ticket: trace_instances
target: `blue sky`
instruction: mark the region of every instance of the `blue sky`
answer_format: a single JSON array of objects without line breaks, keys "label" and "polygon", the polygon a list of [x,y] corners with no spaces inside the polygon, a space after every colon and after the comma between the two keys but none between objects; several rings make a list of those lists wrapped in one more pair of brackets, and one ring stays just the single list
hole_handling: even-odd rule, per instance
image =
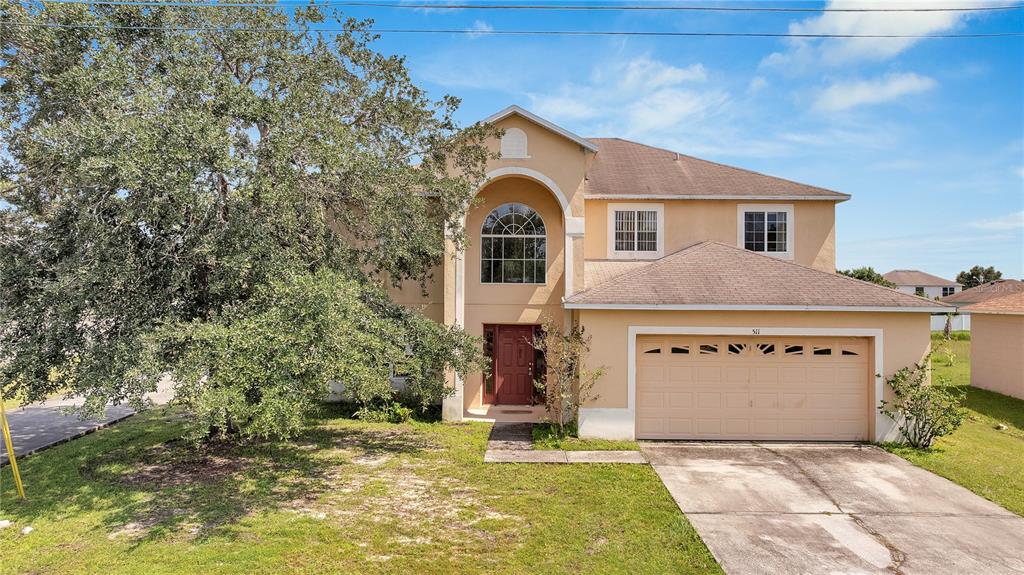
[{"label": "blue sky", "polygon": [[[913,268],[948,277],[975,264],[994,265],[1008,277],[1024,276],[1024,38],[923,40],[562,37],[520,37],[387,34],[375,46],[380,51],[405,55],[415,81],[437,97],[447,93],[463,99],[459,120],[470,124],[510,104],[518,104],[583,136],[621,137],[852,194],[837,210],[837,265],[842,268],[870,265],[883,272],[895,268]],[[828,14],[555,12],[362,8],[346,8],[346,15],[375,18],[378,28],[429,28],[819,32],[931,34],[1024,30],[1024,11],[989,13]],[[772,2],[771,6],[820,6],[824,4]]]}]

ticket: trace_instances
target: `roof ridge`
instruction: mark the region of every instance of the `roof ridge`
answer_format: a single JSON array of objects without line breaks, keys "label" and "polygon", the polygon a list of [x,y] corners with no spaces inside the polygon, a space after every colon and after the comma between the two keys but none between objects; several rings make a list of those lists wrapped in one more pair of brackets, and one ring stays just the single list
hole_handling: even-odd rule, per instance
[{"label": "roof ridge", "polygon": [[701,158],[680,152],[624,138],[616,137],[609,138],[587,138],[591,140],[617,140],[651,149],[673,154],[691,159],[696,161],[703,162],[729,169],[745,172],[756,175],[776,179],[797,185],[816,189],[847,197],[851,197],[850,195],[820,186],[795,181],[790,179],[736,166]]}]

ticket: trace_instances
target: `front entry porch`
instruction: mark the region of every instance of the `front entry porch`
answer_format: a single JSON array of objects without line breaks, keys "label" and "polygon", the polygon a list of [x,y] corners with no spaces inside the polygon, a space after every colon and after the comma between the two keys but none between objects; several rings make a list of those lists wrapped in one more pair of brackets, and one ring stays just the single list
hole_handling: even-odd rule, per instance
[{"label": "front entry porch", "polygon": [[546,420],[546,411],[544,405],[532,405],[515,406],[505,405],[483,405],[478,407],[466,408],[463,413],[463,421],[474,421],[500,423],[539,423]]}]

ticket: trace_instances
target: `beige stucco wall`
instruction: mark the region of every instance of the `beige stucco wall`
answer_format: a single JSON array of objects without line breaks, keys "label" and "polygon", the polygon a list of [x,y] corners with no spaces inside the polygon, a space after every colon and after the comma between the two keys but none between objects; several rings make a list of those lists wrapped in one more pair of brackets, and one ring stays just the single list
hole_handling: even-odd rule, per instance
[{"label": "beige stucco wall", "polygon": [[971,385],[1018,398],[1024,399],[1024,338],[1024,315],[993,314],[971,313]]},{"label": "beige stucco wall", "polygon": [[397,304],[417,309],[427,318],[440,323],[444,322],[444,294],[445,270],[443,264],[434,268],[431,272],[431,276],[424,286],[415,281],[405,281],[396,287],[386,280],[386,290],[390,299]]},{"label": "beige stucco wall", "polygon": [[[554,181],[571,205],[573,216],[583,216],[583,187],[586,171],[593,158],[593,153],[586,150],[577,143],[561,136],[518,115],[512,115],[494,124],[500,129],[519,128],[526,133],[528,141],[528,158],[505,158],[489,161],[487,168],[488,172],[507,167],[518,167],[527,168],[541,173]],[[500,141],[495,139],[486,143],[489,149],[496,152],[500,149]]]},{"label": "beige stucco wall", "polygon": [[[564,281],[564,246],[565,240],[561,209],[558,203],[546,188],[526,178],[504,178],[487,185],[478,195],[478,203],[470,210],[466,225],[470,240],[465,255],[465,317],[464,326],[467,332],[475,336],[482,336],[484,324],[539,324],[549,317],[561,327],[564,314],[561,305]],[[546,283],[542,285],[482,284],[480,280],[480,231],[485,217],[493,209],[507,202],[522,203],[537,211],[544,221],[547,235],[547,262]],[[481,405],[482,379],[480,373],[468,374],[464,384],[464,403],[467,408]]]},{"label": "beige stucco wall", "polygon": [[[922,360],[930,348],[929,313],[906,313],[731,311],[633,311],[611,310],[575,310],[574,317],[592,337],[590,353],[587,362],[588,370],[604,367],[605,373],[595,386],[594,393],[598,398],[586,406],[601,408],[628,408],[628,327],[633,326],[740,327],[747,328],[785,327],[794,328],[862,328],[883,330],[883,375],[888,376],[901,368]],[[876,404],[872,385],[869,404]]]},{"label": "beige stucco wall", "polygon": [[830,201],[771,202],[761,201],[707,200],[690,200],[614,201],[590,199],[586,201],[586,259],[608,259],[608,207],[617,203],[642,203],[663,204],[665,212],[665,255],[670,254],[696,242],[711,240],[737,246],[737,205],[742,204],[789,204],[794,206],[795,262],[830,272],[835,272],[835,203]]}]

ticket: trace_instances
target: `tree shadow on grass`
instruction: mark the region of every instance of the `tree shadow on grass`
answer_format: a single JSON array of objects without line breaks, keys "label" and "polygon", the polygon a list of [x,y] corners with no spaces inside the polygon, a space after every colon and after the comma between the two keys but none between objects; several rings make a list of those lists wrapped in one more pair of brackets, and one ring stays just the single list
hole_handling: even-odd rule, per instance
[{"label": "tree shadow on grass", "polygon": [[964,406],[993,419],[1013,426],[1020,430],[1024,431],[1024,401],[994,392],[967,385],[958,386],[966,393]]},{"label": "tree shadow on grass", "polygon": [[102,522],[111,538],[123,537],[137,545],[149,541],[182,537],[200,541],[213,537],[235,537],[240,531],[233,528],[238,522],[261,513],[290,509],[322,497],[362,458],[414,453],[438,448],[427,437],[408,426],[337,421],[346,408],[333,406],[312,420],[306,432],[291,441],[244,442],[235,444],[209,443],[197,448],[179,439],[183,428],[180,414],[162,410],[143,413],[106,430],[26,459],[23,472],[28,481],[31,499],[26,505],[10,506],[4,513],[29,521],[38,516],[64,516],[70,513],[103,512]]}]

